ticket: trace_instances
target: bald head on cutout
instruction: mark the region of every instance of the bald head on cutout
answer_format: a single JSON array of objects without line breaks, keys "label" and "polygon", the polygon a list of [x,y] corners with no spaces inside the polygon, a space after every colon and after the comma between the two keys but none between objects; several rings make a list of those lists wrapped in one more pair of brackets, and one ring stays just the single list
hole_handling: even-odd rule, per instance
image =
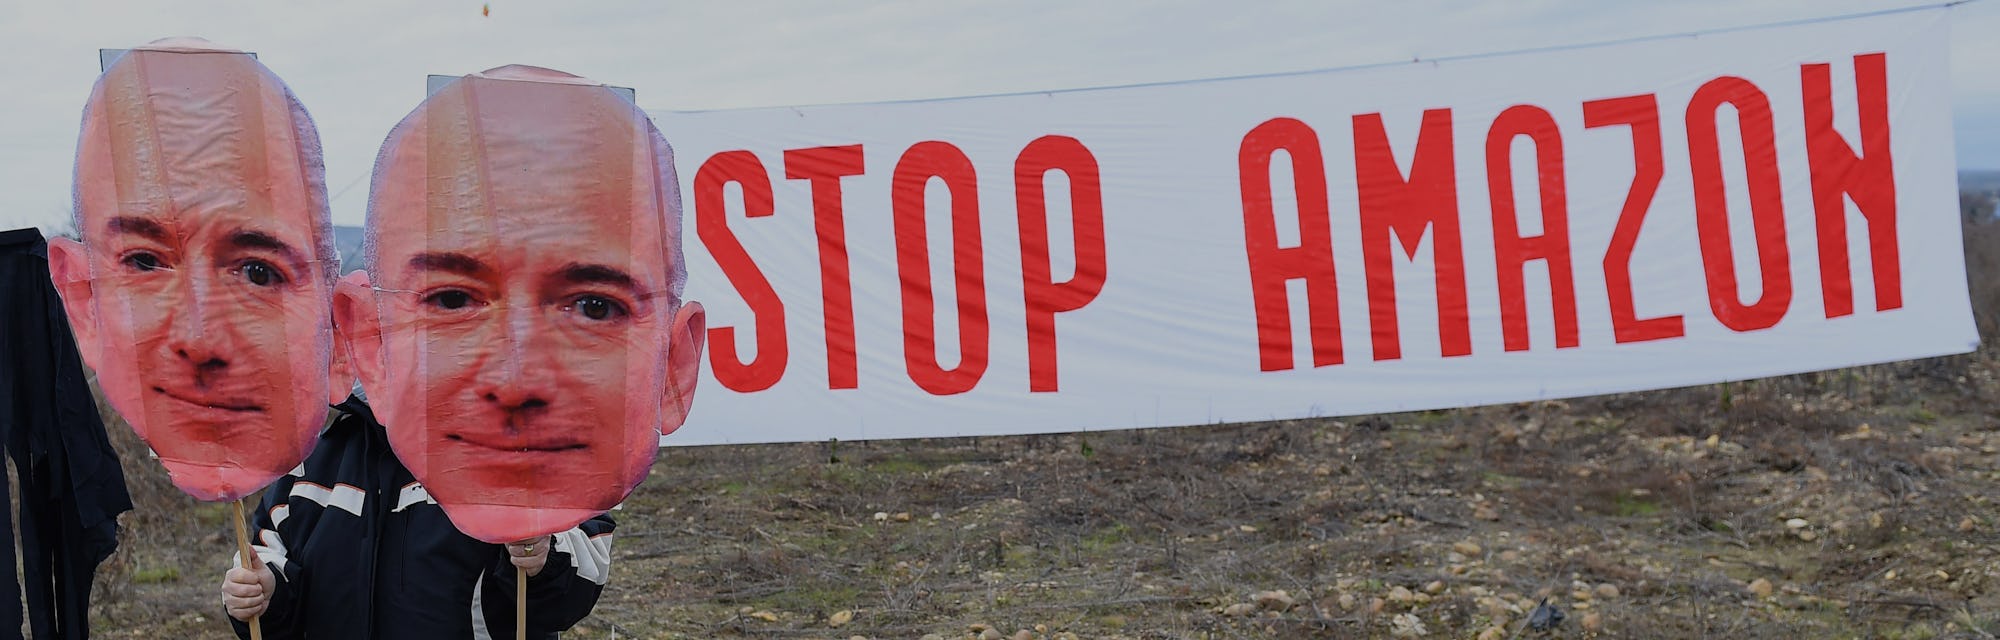
[{"label": "bald head on cutout", "polygon": [[352,343],[357,372],[398,456],[466,534],[494,543],[563,530],[621,501],[645,477],[661,435],[679,427],[692,401],[704,320],[699,304],[680,302],[684,271],[680,242],[679,194],[669,146],[641,110],[602,85],[557,71],[512,65],[457,79],[424,101],[392,131],[377,158],[367,222],[369,273],[341,283],[335,307],[336,322]]},{"label": "bald head on cutout", "polygon": [[329,318],[335,266],[319,142],[310,117],[284,84],[250,55],[196,39],[168,39],[130,50],[104,70],[86,104],[76,159],[74,223],[82,241],[52,241],[51,267],[81,351],[109,401],[157,453],[178,487],[200,499],[227,500],[253,492],[299,464],[310,451],[331,401],[351,384],[336,369]]}]

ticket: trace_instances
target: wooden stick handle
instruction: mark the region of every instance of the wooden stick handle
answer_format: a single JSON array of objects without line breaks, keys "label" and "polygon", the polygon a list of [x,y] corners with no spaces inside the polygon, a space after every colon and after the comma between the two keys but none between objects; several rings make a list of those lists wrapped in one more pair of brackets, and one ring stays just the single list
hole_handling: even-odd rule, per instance
[{"label": "wooden stick handle", "polygon": [[[245,511],[241,497],[233,502],[235,515],[234,522],[238,549],[242,566],[247,570],[256,571],[259,565],[260,561],[250,545],[247,529]],[[250,630],[252,640],[262,640],[260,617],[253,617],[246,622]],[[267,598],[273,594],[266,594]]]},{"label": "wooden stick handle", "polygon": [[526,596],[528,576],[525,568],[517,566],[516,630],[516,640],[526,640]]}]

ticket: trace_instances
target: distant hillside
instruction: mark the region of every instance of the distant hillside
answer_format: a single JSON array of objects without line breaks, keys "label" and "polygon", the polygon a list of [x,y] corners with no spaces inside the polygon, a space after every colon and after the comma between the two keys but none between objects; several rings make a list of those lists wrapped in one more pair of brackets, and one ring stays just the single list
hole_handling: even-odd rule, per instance
[{"label": "distant hillside", "polygon": [[1987,192],[2000,191],[2000,170],[1963,170],[1958,173],[1960,191],[1982,191]]}]

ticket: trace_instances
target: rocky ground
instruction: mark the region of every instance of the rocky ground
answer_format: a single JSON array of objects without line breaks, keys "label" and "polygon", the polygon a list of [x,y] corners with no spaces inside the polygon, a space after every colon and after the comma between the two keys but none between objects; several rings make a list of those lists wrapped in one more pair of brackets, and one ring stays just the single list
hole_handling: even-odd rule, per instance
[{"label": "rocky ground", "polygon": [[[593,614],[570,638],[1531,638],[1996,638],[2000,625],[2000,345],[1969,355],[1702,387],[1460,410],[1321,420],[1027,437],[668,449],[618,517],[613,580]],[[216,589],[231,552],[226,506],[197,503],[177,492],[127,429],[113,425],[139,509],[125,518],[124,546],[99,572],[92,622],[101,637],[225,638]],[[1966,245],[1973,303],[1984,337],[2000,335],[2000,226],[1967,210]]]},{"label": "rocky ground", "polygon": [[[1029,437],[669,449],[620,513],[613,581],[594,614],[571,637],[767,637],[844,638],[1635,637],[1992,638],[2000,628],[2000,378],[2000,356],[1989,350],[1966,356],[1676,390],[1485,408],[1323,420]],[[143,507],[129,517],[126,547],[101,571],[95,626],[102,636],[221,637],[215,586],[227,561],[226,510],[180,497],[152,465],[129,464]],[[1528,627],[1543,602],[1564,618],[1546,633]]]}]

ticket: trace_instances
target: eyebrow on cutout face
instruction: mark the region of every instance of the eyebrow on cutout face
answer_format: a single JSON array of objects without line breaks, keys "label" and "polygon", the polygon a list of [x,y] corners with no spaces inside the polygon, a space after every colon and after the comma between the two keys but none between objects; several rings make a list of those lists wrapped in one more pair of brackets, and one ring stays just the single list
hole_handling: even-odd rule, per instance
[{"label": "eyebrow on cutout face", "polygon": [[483,279],[493,273],[493,268],[482,261],[467,254],[452,252],[424,252],[412,256],[407,263],[410,268],[419,271],[439,271]]},{"label": "eyebrow on cutout face", "polygon": [[578,284],[604,284],[619,287],[627,290],[636,296],[642,293],[636,279],[624,271],[613,267],[597,264],[570,263],[557,270],[556,277],[563,282]]},{"label": "eyebrow on cutout face", "polygon": [[231,246],[244,249],[260,249],[272,251],[280,255],[302,277],[309,277],[309,270],[305,268],[306,263],[300,252],[287,243],[270,234],[259,231],[241,230],[230,234],[229,241]]},{"label": "eyebrow on cutout face", "polygon": [[107,233],[135,235],[156,241],[163,242],[167,240],[168,233],[164,226],[158,222],[149,218],[133,216],[115,216],[106,221],[104,226]]}]

